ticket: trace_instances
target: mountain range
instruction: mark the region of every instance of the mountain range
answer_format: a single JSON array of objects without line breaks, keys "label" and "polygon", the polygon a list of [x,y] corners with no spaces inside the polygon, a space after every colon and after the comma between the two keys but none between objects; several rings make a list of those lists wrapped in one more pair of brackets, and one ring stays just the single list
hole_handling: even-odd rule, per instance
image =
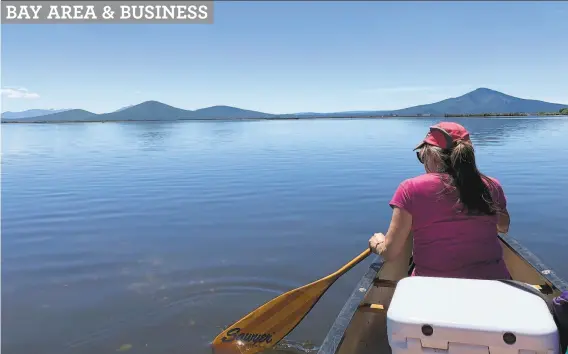
[{"label": "mountain range", "polygon": [[156,101],[148,101],[135,105],[125,107],[111,113],[97,114],[80,109],[62,110],[30,110],[22,112],[6,112],[2,114],[2,120],[7,121],[35,122],[82,121],[159,121],[217,119],[255,119],[325,117],[351,117],[392,115],[401,116],[410,116],[423,115],[442,116],[446,114],[454,114],[458,115],[492,113],[523,113],[556,112],[563,108],[568,108],[568,104],[551,103],[537,100],[523,99],[485,88],[480,88],[458,97],[450,98],[434,103],[387,111],[357,111],[345,112],[272,114],[226,106],[216,106],[195,110],[187,110],[178,108]]},{"label": "mountain range", "polygon": [[71,109],[58,109],[60,110],[52,109],[31,109],[27,110],[18,112],[11,112],[9,111],[2,113],[2,118],[7,119],[14,119],[27,118],[47,115],[66,111]]}]

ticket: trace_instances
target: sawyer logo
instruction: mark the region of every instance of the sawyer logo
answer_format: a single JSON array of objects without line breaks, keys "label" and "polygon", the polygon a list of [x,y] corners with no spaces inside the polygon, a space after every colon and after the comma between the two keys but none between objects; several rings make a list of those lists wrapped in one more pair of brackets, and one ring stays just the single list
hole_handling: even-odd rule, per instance
[{"label": "sawyer logo", "polygon": [[258,344],[263,342],[268,343],[272,342],[272,334],[262,333],[241,333],[241,328],[234,328],[226,332],[226,336],[222,337],[222,342],[232,342],[236,340],[248,343]]}]

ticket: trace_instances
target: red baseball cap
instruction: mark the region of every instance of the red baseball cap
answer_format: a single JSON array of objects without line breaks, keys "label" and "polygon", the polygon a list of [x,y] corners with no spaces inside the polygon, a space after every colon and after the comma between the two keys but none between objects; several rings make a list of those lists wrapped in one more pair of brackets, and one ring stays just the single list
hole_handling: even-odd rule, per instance
[{"label": "red baseball cap", "polygon": [[422,147],[426,144],[434,145],[443,149],[447,149],[451,148],[456,140],[470,141],[469,133],[462,125],[452,122],[442,122],[430,127],[430,130],[424,139],[414,150],[416,150]]}]

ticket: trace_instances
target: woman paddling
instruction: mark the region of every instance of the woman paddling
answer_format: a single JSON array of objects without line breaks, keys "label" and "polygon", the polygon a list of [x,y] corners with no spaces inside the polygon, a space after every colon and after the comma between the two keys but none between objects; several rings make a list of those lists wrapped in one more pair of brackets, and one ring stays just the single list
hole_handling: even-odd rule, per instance
[{"label": "woman paddling", "polygon": [[412,275],[480,279],[509,279],[510,275],[503,259],[503,252],[497,236],[498,232],[507,233],[510,221],[506,206],[506,199],[500,183],[495,179],[484,175],[478,170],[475,162],[474,149],[467,130],[461,125],[451,122],[442,122],[432,127],[422,142],[415,148],[418,159],[424,166],[426,173],[403,181],[396,190],[390,204],[393,209],[392,219],[385,237],[381,232],[370,237],[369,244],[372,251],[379,254],[386,260],[395,259],[401,252],[411,231],[413,234],[413,258],[416,265]]}]

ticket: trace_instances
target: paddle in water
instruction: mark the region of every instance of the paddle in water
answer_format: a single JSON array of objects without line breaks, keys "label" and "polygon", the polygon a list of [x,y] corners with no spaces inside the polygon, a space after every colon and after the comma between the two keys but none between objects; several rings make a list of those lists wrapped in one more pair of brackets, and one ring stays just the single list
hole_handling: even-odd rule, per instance
[{"label": "paddle in water", "polygon": [[371,250],[367,249],[336,272],[316,281],[285,293],[264,304],[226,329],[212,341],[213,354],[252,354],[261,352],[275,345],[297,326],[331,285],[341,276],[370,255]]}]

